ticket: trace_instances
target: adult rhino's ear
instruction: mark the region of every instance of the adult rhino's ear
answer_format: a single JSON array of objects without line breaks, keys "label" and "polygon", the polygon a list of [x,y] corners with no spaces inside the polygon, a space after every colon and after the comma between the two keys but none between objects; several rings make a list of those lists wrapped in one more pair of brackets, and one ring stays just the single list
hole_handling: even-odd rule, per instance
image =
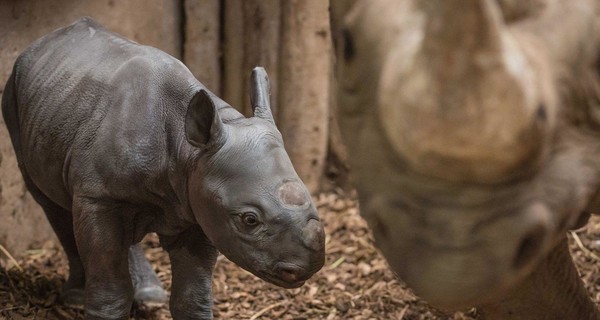
[{"label": "adult rhino's ear", "polygon": [[201,90],[194,95],[189,104],[185,120],[185,133],[188,142],[194,146],[200,148],[204,148],[211,144],[219,142],[223,136],[224,132],[224,126],[218,113],[217,108],[210,94],[205,90]]}]

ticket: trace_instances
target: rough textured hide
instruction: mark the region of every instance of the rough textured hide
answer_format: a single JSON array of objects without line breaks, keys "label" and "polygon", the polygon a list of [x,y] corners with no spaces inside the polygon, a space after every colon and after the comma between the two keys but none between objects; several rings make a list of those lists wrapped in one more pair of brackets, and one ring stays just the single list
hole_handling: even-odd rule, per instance
[{"label": "rough textured hide", "polygon": [[[340,125],[348,146],[349,156],[358,186],[362,212],[373,228],[379,246],[394,270],[422,297],[440,307],[452,309],[473,305],[482,305],[491,319],[504,319],[510,311],[511,318],[546,319],[556,318],[553,310],[563,309],[571,319],[596,318],[597,314],[562,249],[566,230],[575,226],[583,211],[595,211],[600,165],[597,118],[593,116],[598,104],[598,85],[597,66],[600,37],[597,13],[599,2],[591,0],[521,1],[470,0],[466,1],[358,1],[332,2],[332,25],[336,48]],[[555,308],[541,308],[529,315],[523,311],[536,309],[536,294],[543,294],[556,304]],[[540,278],[557,280],[558,286],[540,285]],[[501,311],[487,312],[485,308],[499,301],[511,301],[494,305]]]},{"label": "rough textured hide", "polygon": [[[256,102],[254,117],[246,118],[203,86],[180,61],[155,48],[139,45],[105,29],[88,17],[36,40],[18,58],[3,94],[2,110],[27,188],[44,210],[69,258],[70,272],[66,293],[85,290],[86,317],[90,319],[127,318],[135,291],[130,278],[130,267],[148,270],[135,263],[129,265],[130,248],[151,231],[158,234],[171,259],[173,274],[170,309],[176,319],[211,319],[211,277],[218,250],[237,264],[265,280],[286,288],[299,287],[322,266],[324,261],[324,239],[323,228],[307,190],[298,177],[284,148],[281,135],[275,126],[270,110],[268,80],[264,69],[256,68],[252,89]],[[278,196],[279,186],[295,182],[307,201],[305,206],[289,206]]]},{"label": "rough textured hide", "polygon": [[[178,0],[129,0],[121,1],[109,0],[87,1],[55,0],[20,0],[18,1],[0,1],[0,66],[0,82],[3,86],[9,78],[14,63],[19,54],[34,40],[83,16],[91,16],[104,25],[137,42],[159,48],[178,58],[181,36],[181,28],[180,13],[176,12]],[[41,210],[27,191],[23,183],[9,137],[2,120],[0,120],[0,151],[5,159],[0,166],[0,183],[2,191],[0,195],[0,243],[17,257],[32,246],[39,247],[44,241],[56,239]]]}]

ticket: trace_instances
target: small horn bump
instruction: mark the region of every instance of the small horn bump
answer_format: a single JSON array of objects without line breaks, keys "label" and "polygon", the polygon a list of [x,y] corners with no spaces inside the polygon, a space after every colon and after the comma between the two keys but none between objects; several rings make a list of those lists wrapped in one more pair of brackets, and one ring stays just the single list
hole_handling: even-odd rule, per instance
[{"label": "small horn bump", "polygon": [[311,202],[310,197],[308,193],[304,187],[300,182],[296,181],[287,181],[279,187],[278,192],[278,196],[284,206],[291,209],[305,209],[309,207]]}]

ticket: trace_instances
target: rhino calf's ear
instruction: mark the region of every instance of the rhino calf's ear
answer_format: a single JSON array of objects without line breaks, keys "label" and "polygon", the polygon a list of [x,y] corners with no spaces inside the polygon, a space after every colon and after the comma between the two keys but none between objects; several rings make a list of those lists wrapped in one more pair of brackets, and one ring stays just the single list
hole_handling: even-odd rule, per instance
[{"label": "rhino calf's ear", "polygon": [[271,109],[270,98],[270,86],[268,76],[265,69],[262,67],[255,67],[251,74],[251,88],[250,92],[252,109],[255,117],[267,120],[274,124],[274,121]]},{"label": "rhino calf's ear", "polygon": [[210,143],[218,141],[223,132],[223,124],[219,116],[216,105],[209,93],[205,90],[200,90],[191,100],[188,106],[185,121],[185,132],[187,141],[195,147],[204,148]]}]

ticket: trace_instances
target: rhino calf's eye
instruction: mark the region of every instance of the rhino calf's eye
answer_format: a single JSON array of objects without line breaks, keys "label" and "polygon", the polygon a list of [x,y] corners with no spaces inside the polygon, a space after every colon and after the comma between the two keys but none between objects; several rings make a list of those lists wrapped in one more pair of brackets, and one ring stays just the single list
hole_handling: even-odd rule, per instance
[{"label": "rhino calf's eye", "polygon": [[258,223],[258,219],[254,213],[253,213],[247,212],[249,213],[245,213],[242,215],[242,219],[243,223],[247,225],[252,227],[257,225]]}]

